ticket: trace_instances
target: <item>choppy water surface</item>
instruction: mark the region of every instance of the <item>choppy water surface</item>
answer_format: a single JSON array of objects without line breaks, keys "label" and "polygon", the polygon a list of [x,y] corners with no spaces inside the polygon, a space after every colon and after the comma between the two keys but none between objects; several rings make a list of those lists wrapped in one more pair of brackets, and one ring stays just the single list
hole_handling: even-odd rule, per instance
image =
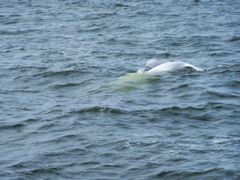
[{"label": "choppy water surface", "polygon": [[[103,1],[93,0],[48,0],[38,1],[18,0],[1,0],[0,7],[0,121],[0,176],[2,180],[17,179],[145,179],[240,179],[240,173],[240,80],[240,2],[236,0],[140,0],[107,0]],[[120,84],[121,88],[112,85],[120,76],[140,70],[149,58],[157,58],[172,61],[185,61],[205,70],[201,72],[178,72],[166,73],[143,83],[131,82]]]}]

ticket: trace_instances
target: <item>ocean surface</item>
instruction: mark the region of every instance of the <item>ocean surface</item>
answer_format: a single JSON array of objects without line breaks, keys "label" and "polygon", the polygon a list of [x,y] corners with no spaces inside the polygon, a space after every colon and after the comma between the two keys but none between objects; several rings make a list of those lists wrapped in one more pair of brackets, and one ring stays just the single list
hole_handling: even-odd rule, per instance
[{"label": "ocean surface", "polygon": [[[119,180],[158,180],[194,180],[198,179],[217,180],[240,180],[240,0],[64,0],[0,0],[0,180],[7,180]],[[187,62],[205,70],[201,72],[184,71],[164,73],[151,79],[123,81],[118,78],[130,73],[134,73],[143,68],[147,60],[153,58],[171,61],[180,61]]]}]

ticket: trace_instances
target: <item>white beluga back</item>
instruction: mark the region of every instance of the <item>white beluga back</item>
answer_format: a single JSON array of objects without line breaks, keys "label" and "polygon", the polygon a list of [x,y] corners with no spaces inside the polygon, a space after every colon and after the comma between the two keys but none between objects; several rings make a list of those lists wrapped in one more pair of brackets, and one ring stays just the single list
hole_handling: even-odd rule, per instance
[{"label": "white beluga back", "polygon": [[203,71],[203,70],[188,63],[184,62],[171,62],[163,61],[152,59],[150,59],[146,64],[146,68],[151,69],[146,72],[146,73],[156,75],[161,74],[163,72],[180,71],[188,70],[197,71]]}]

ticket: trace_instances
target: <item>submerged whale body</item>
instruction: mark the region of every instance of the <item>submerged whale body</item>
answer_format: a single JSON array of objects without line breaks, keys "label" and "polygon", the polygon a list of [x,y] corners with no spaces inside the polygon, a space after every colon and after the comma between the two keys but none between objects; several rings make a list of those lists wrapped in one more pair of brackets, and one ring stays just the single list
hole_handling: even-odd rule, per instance
[{"label": "submerged whale body", "polygon": [[145,73],[128,73],[128,74],[121,76],[111,83],[111,87],[113,90],[122,91],[122,92],[131,90],[135,89],[140,85],[149,84],[147,83],[152,82],[159,79],[157,76],[151,74]]}]

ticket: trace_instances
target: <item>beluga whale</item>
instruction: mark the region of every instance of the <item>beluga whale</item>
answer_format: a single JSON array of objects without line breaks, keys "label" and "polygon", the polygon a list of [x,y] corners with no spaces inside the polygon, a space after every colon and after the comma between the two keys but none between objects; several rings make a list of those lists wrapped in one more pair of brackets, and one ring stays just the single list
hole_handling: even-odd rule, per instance
[{"label": "beluga whale", "polygon": [[202,69],[188,63],[184,62],[171,62],[163,60],[153,59],[149,59],[151,60],[148,60],[145,66],[146,66],[146,73],[154,75],[158,75],[164,72],[181,71],[187,70],[198,71],[203,71]]},{"label": "beluga whale", "polygon": [[163,74],[164,74],[164,72],[187,71],[202,71],[204,70],[186,62],[177,61],[175,62],[168,61],[164,60],[154,59],[149,59],[146,63],[144,69],[140,69],[135,73],[127,73],[127,74],[120,77],[115,81],[111,83],[112,87],[117,90],[123,91],[127,90],[134,89],[140,85],[150,83],[150,82],[159,80],[159,76]]}]

